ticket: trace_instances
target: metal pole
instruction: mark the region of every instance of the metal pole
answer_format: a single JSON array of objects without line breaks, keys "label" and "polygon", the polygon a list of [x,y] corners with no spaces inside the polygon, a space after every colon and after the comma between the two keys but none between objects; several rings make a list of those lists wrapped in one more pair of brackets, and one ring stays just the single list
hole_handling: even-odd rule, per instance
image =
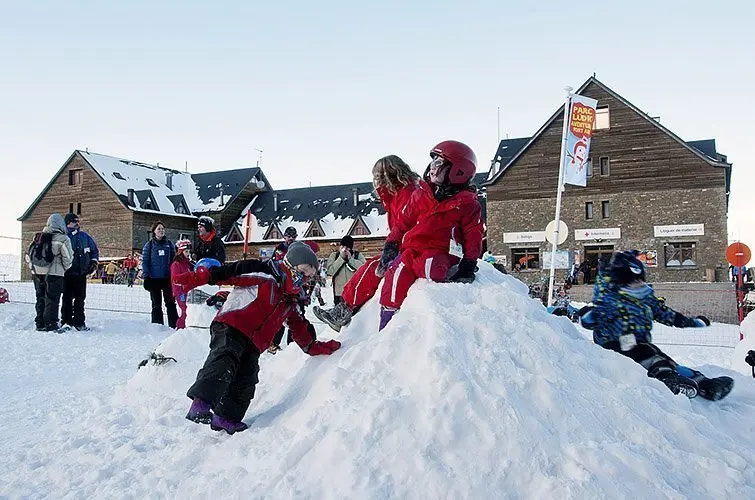
[{"label": "metal pole", "polygon": [[553,302],[553,292],[555,277],[555,271],[556,253],[559,237],[560,223],[561,201],[563,188],[564,168],[564,161],[566,149],[567,134],[572,95],[572,87],[567,86],[565,90],[567,94],[564,107],[564,119],[562,135],[562,140],[559,164],[559,170],[557,192],[555,219],[554,237],[552,242],[550,270],[547,305],[551,306]]}]

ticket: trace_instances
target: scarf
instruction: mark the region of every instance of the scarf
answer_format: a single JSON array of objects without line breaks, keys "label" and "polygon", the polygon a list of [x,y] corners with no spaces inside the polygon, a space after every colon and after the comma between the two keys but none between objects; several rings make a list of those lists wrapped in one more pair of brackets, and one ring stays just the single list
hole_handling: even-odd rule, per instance
[{"label": "scarf", "polygon": [[205,242],[208,243],[214,238],[216,233],[214,228],[212,231],[203,235],[199,235],[200,239]]}]

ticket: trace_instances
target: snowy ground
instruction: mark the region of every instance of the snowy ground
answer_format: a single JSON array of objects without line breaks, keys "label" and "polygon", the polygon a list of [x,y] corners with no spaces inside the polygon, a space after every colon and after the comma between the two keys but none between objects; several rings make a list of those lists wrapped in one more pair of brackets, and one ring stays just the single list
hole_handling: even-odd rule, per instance
[{"label": "snowy ground", "polygon": [[[90,312],[87,319],[94,331],[61,335],[33,331],[33,306],[15,303],[0,305],[0,385],[3,394],[0,467],[0,498],[717,498],[755,498],[755,470],[752,465],[755,436],[755,382],[743,360],[746,349],[755,349],[755,318],[748,318],[744,328],[751,334],[736,347],[715,347],[724,339],[736,339],[738,328],[720,324],[699,331],[658,328],[655,337],[673,340],[695,334],[695,344],[705,344],[705,333],[716,339],[705,346],[664,345],[668,354],[708,374],[734,376],[737,386],[728,398],[718,403],[675,397],[631,361],[592,345],[586,333],[564,318],[547,315],[521,283],[482,264],[479,279],[471,285],[417,283],[402,310],[383,333],[377,335],[377,304],[370,302],[338,336],[344,347],[330,357],[309,358],[293,345],[274,356],[264,353],[257,395],[245,419],[251,430],[230,437],[183,419],[190,401],[184,396],[207,352],[208,330],[194,327],[177,333],[149,324],[145,314]],[[160,343],[159,350],[180,362],[136,370],[136,364]],[[195,306],[191,323],[207,325],[212,313]],[[336,335],[317,324],[322,339]]]}]

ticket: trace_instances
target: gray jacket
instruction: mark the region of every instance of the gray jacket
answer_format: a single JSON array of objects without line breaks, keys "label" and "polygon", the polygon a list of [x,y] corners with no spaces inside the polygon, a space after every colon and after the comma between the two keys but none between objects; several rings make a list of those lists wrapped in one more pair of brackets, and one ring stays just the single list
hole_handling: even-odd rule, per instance
[{"label": "gray jacket", "polygon": [[328,259],[326,269],[327,275],[332,277],[334,296],[342,296],[345,285],[355,273],[357,269],[365,263],[365,259],[361,252],[356,251],[352,251],[351,256],[348,262],[344,261],[340,255],[340,251],[336,251],[331,254]]},{"label": "gray jacket", "polygon": [[33,272],[38,275],[64,276],[66,270],[71,267],[73,259],[73,252],[71,242],[67,234],[65,222],[62,216],[58,213],[54,213],[48,217],[46,225],[43,230],[44,233],[52,233],[52,252],[54,257],[49,267],[46,268],[34,267]]}]

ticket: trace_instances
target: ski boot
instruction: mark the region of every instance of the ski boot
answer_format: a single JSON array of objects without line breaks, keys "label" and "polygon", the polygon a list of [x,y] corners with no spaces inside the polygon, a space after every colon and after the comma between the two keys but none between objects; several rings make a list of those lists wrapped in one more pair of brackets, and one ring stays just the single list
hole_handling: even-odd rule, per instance
[{"label": "ski boot", "polygon": [[658,367],[652,367],[648,371],[648,377],[655,378],[664,383],[675,395],[682,394],[691,399],[697,396],[699,390],[698,385],[695,380],[684,376],[678,373],[674,368],[667,366],[660,366]]},{"label": "ski boot", "polygon": [[340,329],[349,323],[354,313],[345,302],[341,302],[331,309],[323,309],[317,306],[313,306],[313,312],[317,318],[325,323],[338,333]]},{"label": "ski boot", "polygon": [[713,378],[708,378],[700,372],[680,365],[677,370],[681,375],[689,378],[697,383],[698,387],[698,395],[705,399],[712,401],[717,401],[727,396],[734,386],[734,381],[732,378],[725,376]]},{"label": "ski boot", "polygon": [[241,432],[248,429],[248,425],[243,422],[230,420],[213,414],[210,424],[211,429],[217,431],[224,431],[231,435],[237,432]]},{"label": "ski boot", "polygon": [[206,424],[210,424],[215,417],[212,413],[210,404],[198,398],[194,398],[191,406],[186,416],[187,419],[196,423]]}]

